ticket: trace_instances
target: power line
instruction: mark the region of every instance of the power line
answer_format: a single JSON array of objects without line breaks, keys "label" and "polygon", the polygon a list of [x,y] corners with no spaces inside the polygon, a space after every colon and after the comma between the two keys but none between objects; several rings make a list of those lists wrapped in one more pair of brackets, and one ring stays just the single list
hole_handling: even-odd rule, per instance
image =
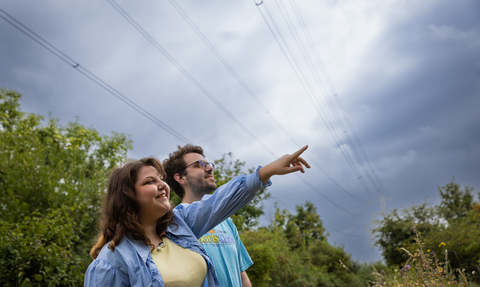
[{"label": "power line", "polygon": [[[124,10],[113,0],[108,0],[109,3],[139,32],[160,52],[169,60],[191,81],[210,99],[235,122],[254,139],[272,155],[275,156],[275,154],[267,147],[254,135],[222,105],[195,79],[157,42]],[[316,192],[333,204],[337,207],[353,216],[356,215],[343,208],[329,199],[313,186],[305,181],[302,177],[301,179]],[[349,195],[358,200],[358,199],[349,193]],[[343,189],[344,191],[349,192]]]},{"label": "power line", "polygon": [[297,174],[296,174],[298,178],[304,182],[307,185],[315,191],[332,204],[343,211],[355,217],[358,216],[348,210],[340,206],[328,198],[320,192],[313,186],[309,183],[303,178]]},{"label": "power line", "polygon": [[[316,108],[331,134],[335,140],[350,167],[359,180],[366,192],[370,195],[372,194],[367,184],[363,180],[361,175],[345,148],[340,142],[340,137],[336,134],[335,129],[327,120],[327,115],[316,98],[314,98],[311,94],[316,95],[307,78],[302,71],[298,62],[295,58],[288,44],[282,34],[272,15],[264,4],[264,8],[283,43],[282,45],[263,13],[261,9],[257,6],[258,9],[268,27],[289,63],[313,104]],[[295,39],[307,63],[310,63],[305,54],[307,54],[302,43],[295,38],[295,33],[293,23],[289,22],[279,5],[279,7],[283,17],[287,23],[289,28]],[[355,146],[354,142],[350,140],[350,145],[352,146],[354,154],[359,155],[355,151]],[[321,89],[323,87],[317,77],[317,82]],[[329,103],[330,107],[333,108],[334,113],[338,116],[330,101]],[[318,75],[313,68],[312,74],[319,76]],[[285,47],[289,54],[289,56],[283,47],[284,45]],[[295,64],[296,68],[292,65]],[[312,71],[311,64],[310,67]]]},{"label": "power line", "polygon": [[160,52],[173,64],[205,95],[231,119],[244,131],[261,146],[269,153],[273,156],[276,156],[270,148],[269,148],[256,136],[246,127],[231,113],[206,89],[189,73],[185,69],[157,42],[125,11],[113,0],[107,0],[121,15],[124,18],[140,33]]},{"label": "power line", "polygon": [[[270,113],[268,109],[248,86],[235,71],[211,43],[198,27],[191,19],[188,15],[175,0],[169,0],[172,5],[183,18],[200,38],[217,58],[239,83],[243,88],[255,101],[260,107],[272,120],[277,126],[292,142],[296,147],[301,145],[294,139],[277,119]],[[362,202],[366,202],[356,197],[344,188],[336,181],[323,169],[320,166],[317,162],[313,160],[308,160],[314,165],[330,180],[339,188],[344,192],[354,199]]]},{"label": "power line", "polygon": [[[356,151],[355,145],[346,132],[347,130],[344,126],[343,122],[331,101],[325,88],[319,76],[315,67],[311,62],[311,58],[307,50],[303,44],[293,23],[289,15],[287,10],[281,1],[274,0],[283,17],[297,45],[300,49],[302,55],[310,70],[315,79],[318,86],[323,92],[326,97],[329,106],[331,111],[332,111],[336,121],[341,125],[341,128],[344,132],[345,137],[349,143],[352,147],[355,155],[357,156],[357,161],[358,159],[361,163],[361,159]],[[350,158],[347,151],[343,153],[346,157],[347,161],[352,163],[351,167],[353,167],[355,172],[357,176],[360,175],[353,162]],[[340,138],[337,134],[337,143],[342,151],[343,151],[342,145],[340,143]],[[331,128],[330,130],[335,139],[335,128],[331,124]],[[325,116],[325,118],[329,118],[328,117],[324,109],[321,109]],[[297,61],[294,61],[298,69],[301,69]],[[277,25],[275,25],[279,34],[282,35]],[[292,58],[295,59],[289,48],[288,50],[290,53]],[[320,107],[320,101],[317,99],[317,103]],[[316,96],[316,93],[312,90],[313,95]],[[284,43],[288,48],[288,46],[284,39]],[[269,17],[273,20],[269,12]],[[364,185],[367,187],[367,191],[369,191],[368,186]],[[285,38],[281,35],[282,39]]]},{"label": "power line", "polygon": [[[0,14],[0,17],[31,39],[33,40],[70,66],[78,71],[83,75],[129,106],[141,114],[154,123],[184,142],[187,143],[191,141],[184,137],[179,133],[174,130],[167,125],[121,93],[97,76],[82,66],[77,62],[42,37],[37,34],[0,8],[0,12],[8,16],[11,20]],[[327,200],[337,207],[354,216],[355,215],[344,209],[319,192],[315,187],[307,183],[308,185]]]},{"label": "power line", "polygon": [[[295,68],[292,63],[292,62],[285,51],[285,50],[278,39],[277,36],[268,22],[267,18],[265,18],[265,16],[259,6],[263,4],[263,0],[261,3],[257,3],[253,0],[253,1],[257,7],[260,14],[267,25],[268,28],[272,34],[280,48],[280,49],[295,73],[295,74],[309,97],[310,97],[310,93],[301,79],[300,76]],[[318,108],[316,105],[315,101],[314,102],[312,98],[312,101],[314,105],[318,112]],[[344,153],[343,149],[339,149]],[[351,166],[350,162],[347,161],[350,165]],[[287,48],[288,50],[288,45]]]},{"label": "power line", "polygon": [[[322,107],[319,100],[316,92],[309,86],[314,97],[309,97],[315,100],[320,109],[316,109],[325,116],[323,118],[331,134],[335,140],[342,153],[367,193],[372,196],[370,189],[363,180],[360,173],[357,168],[353,160],[346,149],[341,143],[341,136],[337,134],[336,130],[332,123],[327,120],[328,116],[326,112]],[[278,1],[275,1],[293,37],[303,56],[305,61],[308,65],[312,74],[316,80],[317,84],[321,90],[324,90],[317,73],[315,68],[311,64],[309,59],[307,59],[308,52],[306,50],[297,33],[292,21],[291,21],[286,10],[284,14],[279,4],[278,6]],[[273,18],[271,14],[265,5],[265,9],[272,21],[276,25],[277,31],[281,36],[281,31],[275,23]],[[334,111],[333,115],[337,115],[334,108],[328,100],[329,99],[327,96],[327,102],[332,110]],[[287,50],[291,53],[291,57],[295,59],[295,57],[290,49]],[[296,60],[295,63],[300,71],[301,70],[300,66]],[[342,126],[342,121],[336,117],[336,119]],[[288,42],[284,41],[284,45],[288,46]],[[342,135],[348,136],[345,131]],[[305,80],[307,83],[309,82],[305,76]],[[354,147],[353,143],[350,143],[350,146]],[[281,38],[284,39],[283,35]],[[342,130],[346,131],[344,128]]]},{"label": "power line", "polygon": [[[310,45],[312,51],[331,91],[336,102],[340,109],[343,113],[343,117],[353,136],[352,140],[347,133],[347,138],[352,142],[353,142],[352,146],[357,147],[354,152],[356,152],[361,165],[364,167],[364,171],[369,178],[372,184],[378,191],[381,197],[382,190],[386,190],[377,176],[374,170],[370,165],[370,161],[364,150],[362,145],[353,127],[337,93],[334,86],[324,65],[321,59],[315,46],[310,33],[304,21],[299,9],[294,0],[290,0],[291,5],[297,16]],[[367,169],[366,170],[367,164],[373,176],[373,179],[371,178],[369,173]],[[344,126],[343,128],[346,132],[347,129]],[[329,99],[327,92],[326,94],[327,99]],[[343,121],[342,124],[343,127]]]},{"label": "power line", "polygon": [[191,19],[188,15],[175,0],[168,0],[172,5],[201,39],[220,61],[245,90],[256,102],[262,109],[265,113],[269,113],[268,109],[258,98],[255,94],[228,63],[218,51],[211,43],[208,39],[201,31],[198,27]]},{"label": "power line", "polygon": [[[6,12],[0,8],[0,11],[6,15],[16,23],[13,22],[1,15],[0,16],[7,22],[36,42],[70,66],[74,68],[82,74],[123,102],[165,130],[186,143],[191,142],[191,141],[184,137],[144,109],[104,81],[82,66],[77,62],[43,38],[24,25]],[[347,210],[342,208],[337,204],[332,201],[325,196],[314,187],[307,183],[314,190],[330,202],[342,210],[354,216],[356,216]]]},{"label": "power line", "polygon": [[123,102],[169,133],[186,144],[192,142],[159,119],[147,111],[127,97],[118,91],[101,79],[82,66],[77,62],[43,38],[24,25],[2,9],[0,7],[0,11],[9,18],[7,18],[0,14],[1,18],[21,32],[33,40],[67,64],[75,69],[86,77]]},{"label": "power line", "polygon": [[[322,107],[312,95],[314,91],[293,54],[290,48],[277,25],[274,20],[271,14],[264,4],[265,9],[271,21],[284,45],[282,46],[280,42],[274,31],[268,22],[262,11],[258,5],[256,5],[265,22],[291,67],[301,84],[320,116],[322,120],[333,137],[343,155],[347,161],[351,169],[352,169],[367,193],[367,194],[372,195],[368,188],[363,182],[359,173],[350,157],[341,144],[339,139],[330,123],[327,121],[326,114]],[[288,52],[288,55],[283,47],[283,46],[284,46]]]},{"label": "power line", "polygon": [[368,203],[358,212],[356,217],[353,218],[344,225],[341,229],[344,229],[351,223],[356,219],[360,217],[359,216],[365,209],[369,206],[371,202]]}]

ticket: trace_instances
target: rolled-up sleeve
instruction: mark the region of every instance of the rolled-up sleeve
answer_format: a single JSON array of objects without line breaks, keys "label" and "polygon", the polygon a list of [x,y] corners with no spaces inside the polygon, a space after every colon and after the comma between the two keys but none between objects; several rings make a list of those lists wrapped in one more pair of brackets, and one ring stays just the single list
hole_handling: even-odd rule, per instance
[{"label": "rolled-up sleeve", "polygon": [[85,274],[84,285],[86,287],[96,287],[103,286],[107,287],[124,286],[130,286],[129,280],[128,276],[107,262],[103,260],[94,260],[90,265],[87,270]]},{"label": "rolled-up sleeve", "polygon": [[191,204],[182,204],[177,207],[177,211],[198,238],[202,236],[208,231],[238,211],[250,201],[257,193],[261,189],[271,185],[270,179],[265,185],[260,181],[258,173],[261,166],[253,173],[248,175],[237,176],[224,185],[218,188],[212,196],[204,196],[201,201],[197,201]]}]

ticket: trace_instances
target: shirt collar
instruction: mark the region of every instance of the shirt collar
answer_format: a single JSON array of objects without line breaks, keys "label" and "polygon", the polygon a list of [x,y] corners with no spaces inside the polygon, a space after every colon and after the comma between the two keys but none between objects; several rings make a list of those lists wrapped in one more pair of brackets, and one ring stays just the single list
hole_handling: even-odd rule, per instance
[{"label": "shirt collar", "polygon": [[124,239],[131,243],[135,250],[137,252],[144,262],[145,264],[150,253],[150,246],[146,245],[143,241],[139,240],[135,240],[129,239],[126,235]]}]

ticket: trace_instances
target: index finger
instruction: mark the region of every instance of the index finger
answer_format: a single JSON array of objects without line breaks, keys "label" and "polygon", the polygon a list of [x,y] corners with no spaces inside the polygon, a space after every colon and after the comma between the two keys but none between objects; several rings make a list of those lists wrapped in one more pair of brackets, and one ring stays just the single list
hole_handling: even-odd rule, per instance
[{"label": "index finger", "polygon": [[298,157],[298,162],[302,163],[305,167],[310,168],[312,167],[308,164],[309,163],[302,158],[303,157]]},{"label": "index finger", "polygon": [[295,158],[302,154],[308,147],[308,145],[307,145],[303,147],[291,155],[291,157]]}]

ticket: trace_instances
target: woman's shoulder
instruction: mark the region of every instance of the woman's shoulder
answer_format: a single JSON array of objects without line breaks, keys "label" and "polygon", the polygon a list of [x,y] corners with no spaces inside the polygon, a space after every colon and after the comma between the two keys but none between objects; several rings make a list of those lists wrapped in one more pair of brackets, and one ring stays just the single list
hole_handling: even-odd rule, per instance
[{"label": "woman's shoulder", "polygon": [[100,261],[104,261],[113,265],[117,260],[121,258],[123,254],[122,249],[123,241],[119,244],[118,244],[114,250],[110,249],[109,246],[111,242],[106,243],[102,248],[96,259]]},{"label": "woman's shoulder", "polygon": [[[85,276],[86,282],[96,282],[95,284],[87,286],[105,286],[101,284],[98,284],[98,280],[105,281],[106,286],[119,286],[125,282],[125,284],[134,286],[133,282],[140,282],[138,278],[150,278],[149,271],[145,263],[150,252],[149,246],[148,246],[141,242],[129,239],[125,237],[119,244],[117,244],[114,250],[107,248],[110,242],[104,245],[98,256],[90,265]],[[142,284],[137,286],[143,286]]]},{"label": "woman's shoulder", "polygon": [[138,263],[138,253],[134,245],[135,245],[130,239],[124,238],[120,243],[116,245],[114,251],[108,247],[111,242],[109,242],[104,245],[96,259],[96,260],[105,262],[113,267],[122,271],[127,272],[126,266]]},{"label": "woman's shoulder", "polygon": [[90,287],[91,286],[102,286],[113,287],[119,282],[128,282],[128,269],[122,255],[121,249],[117,247],[114,251],[108,248],[109,242],[103,246],[103,247],[97,257],[89,266],[85,274],[85,281],[84,286]]}]

